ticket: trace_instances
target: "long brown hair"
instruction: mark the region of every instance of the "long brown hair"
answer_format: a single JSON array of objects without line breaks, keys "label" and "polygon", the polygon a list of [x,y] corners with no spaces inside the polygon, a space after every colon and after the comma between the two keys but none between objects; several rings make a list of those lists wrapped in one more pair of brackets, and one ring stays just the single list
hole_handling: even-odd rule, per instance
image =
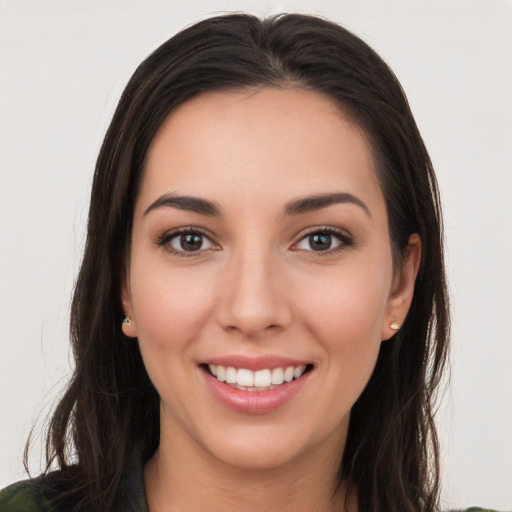
[{"label": "long brown hair", "polygon": [[56,465],[62,470],[47,477],[55,487],[64,487],[82,496],[80,510],[112,512],[119,509],[121,474],[135,452],[144,460],[150,457],[159,444],[159,398],[146,373],[137,343],[123,335],[120,327],[123,316],[120,299],[120,284],[126,268],[134,208],[148,146],[164,120],[176,106],[205,91],[258,87],[299,88],[321,92],[336,102],[368,135],[377,163],[377,172],[386,201],[395,266],[400,264],[410,234],[419,233],[422,243],[422,257],[411,308],[400,332],[382,345],[376,367],[366,388],[352,408],[348,438],[338,478],[357,487],[361,511],[433,512],[437,507],[439,492],[439,452],[434,422],[435,400],[447,354],[449,317],[442,248],[442,225],[438,192],[433,167],[398,80],[381,58],[364,42],[340,26],[320,18],[293,14],[281,15],[262,20],[249,15],[235,14],[208,19],[181,31],[151,54],[138,68],[125,89],[104,140],[96,166],[92,190],[85,252],[74,292],[71,316],[71,336],[76,368],[67,389],[53,415],[47,437],[47,470]]}]

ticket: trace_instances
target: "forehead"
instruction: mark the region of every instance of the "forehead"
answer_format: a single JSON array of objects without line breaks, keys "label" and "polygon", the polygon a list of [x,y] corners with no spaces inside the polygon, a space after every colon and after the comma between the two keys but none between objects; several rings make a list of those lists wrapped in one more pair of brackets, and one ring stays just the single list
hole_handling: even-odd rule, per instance
[{"label": "forehead", "polygon": [[318,93],[297,89],[266,89],[259,90],[206,93],[186,102],[172,112],[159,130],[149,148],[141,191],[141,201],[150,201],[160,194],[169,192],[192,193],[207,197],[238,197],[259,195],[285,201],[291,196],[328,192],[337,189],[363,195],[380,192],[370,145],[364,133],[327,97]]}]

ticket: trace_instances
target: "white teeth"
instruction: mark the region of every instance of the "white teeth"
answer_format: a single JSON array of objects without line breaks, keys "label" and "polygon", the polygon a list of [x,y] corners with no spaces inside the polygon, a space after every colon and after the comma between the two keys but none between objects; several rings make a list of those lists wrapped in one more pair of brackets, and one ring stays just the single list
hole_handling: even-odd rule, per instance
[{"label": "white teeth", "polygon": [[243,386],[252,387],[253,385],[257,385],[259,384],[254,384],[254,378],[255,376],[252,371],[245,369],[239,369],[237,375],[237,379],[236,383],[241,386]]},{"label": "white teeth", "polygon": [[254,387],[269,387],[272,383],[271,375],[271,371],[269,369],[265,369],[265,370],[256,371],[254,374]]},{"label": "white teeth", "polygon": [[[225,367],[219,365],[215,367],[216,371],[216,376],[217,380],[221,381],[221,382],[225,381]],[[210,369],[211,371],[211,366]]]},{"label": "white teeth", "polygon": [[263,369],[254,372],[243,368],[237,369],[233,367],[225,367],[221,365],[209,365],[210,372],[221,382],[225,382],[243,390],[251,391],[255,391],[263,389],[273,389],[274,387],[301,377],[306,369],[305,365],[295,367],[291,366],[285,368],[281,367],[270,369]]},{"label": "white teeth", "polygon": [[271,381],[272,385],[279,385],[283,383],[284,381],[284,372],[282,368],[276,368],[272,370]]},{"label": "white teeth", "polygon": [[296,367],[293,372],[293,375],[295,379],[299,378],[304,372],[306,368],[306,366],[299,366],[301,367]]},{"label": "white teeth", "polygon": [[230,384],[236,384],[237,382],[237,371],[236,369],[232,367],[228,367],[226,370],[226,382]]},{"label": "white teeth", "polygon": [[284,372],[284,379],[286,382],[290,382],[293,380],[294,374],[294,367],[290,366],[291,367],[287,367]]}]

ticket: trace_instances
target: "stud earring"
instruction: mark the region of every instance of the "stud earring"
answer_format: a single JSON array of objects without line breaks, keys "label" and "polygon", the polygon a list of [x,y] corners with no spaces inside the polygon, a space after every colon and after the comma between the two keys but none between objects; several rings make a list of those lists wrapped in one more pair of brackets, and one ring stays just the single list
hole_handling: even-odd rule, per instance
[{"label": "stud earring", "polygon": [[125,316],[122,322],[122,328],[128,327],[132,325],[132,321],[130,317],[129,316]]},{"label": "stud earring", "polygon": [[399,323],[396,321],[395,321],[390,324],[390,328],[395,331],[398,331],[400,327]]}]

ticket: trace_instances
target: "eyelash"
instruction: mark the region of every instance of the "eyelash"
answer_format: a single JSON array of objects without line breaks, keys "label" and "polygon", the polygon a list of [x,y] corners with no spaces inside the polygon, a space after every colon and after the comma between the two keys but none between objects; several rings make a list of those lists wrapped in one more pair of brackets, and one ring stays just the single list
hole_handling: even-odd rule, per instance
[{"label": "eyelash", "polygon": [[[163,247],[172,254],[179,257],[191,257],[208,250],[215,250],[219,246],[212,241],[210,236],[200,228],[195,227],[179,228],[166,233],[159,237],[157,241],[157,245]],[[208,240],[215,248],[200,249],[196,251],[188,251],[175,249],[171,246],[171,242],[176,238],[186,234],[200,235],[203,240]]]},{"label": "eyelash", "polygon": [[[308,252],[318,256],[335,254],[345,250],[354,244],[353,238],[346,231],[330,226],[321,226],[313,229],[302,235],[300,239],[292,245],[291,250]],[[179,257],[191,257],[196,256],[204,251],[215,250],[219,247],[203,229],[190,226],[192,227],[180,228],[166,233],[159,237],[156,242],[158,246],[163,247],[172,254]],[[187,234],[200,235],[203,241],[207,240],[215,247],[211,247],[204,249],[200,249],[196,251],[189,251],[176,249],[171,246],[171,242],[178,237]],[[340,243],[333,248],[317,251],[305,249],[294,248],[299,244],[314,235],[326,235],[337,238]]]},{"label": "eyelash", "polygon": [[340,243],[336,247],[318,251],[296,248],[291,250],[299,251],[303,250],[307,252],[311,253],[315,256],[332,255],[343,251],[354,245],[354,240],[352,236],[345,231],[331,226],[321,226],[310,230],[301,237],[298,242],[295,243],[293,247],[295,247],[300,243],[306,240],[313,235],[326,235],[337,238]]}]

